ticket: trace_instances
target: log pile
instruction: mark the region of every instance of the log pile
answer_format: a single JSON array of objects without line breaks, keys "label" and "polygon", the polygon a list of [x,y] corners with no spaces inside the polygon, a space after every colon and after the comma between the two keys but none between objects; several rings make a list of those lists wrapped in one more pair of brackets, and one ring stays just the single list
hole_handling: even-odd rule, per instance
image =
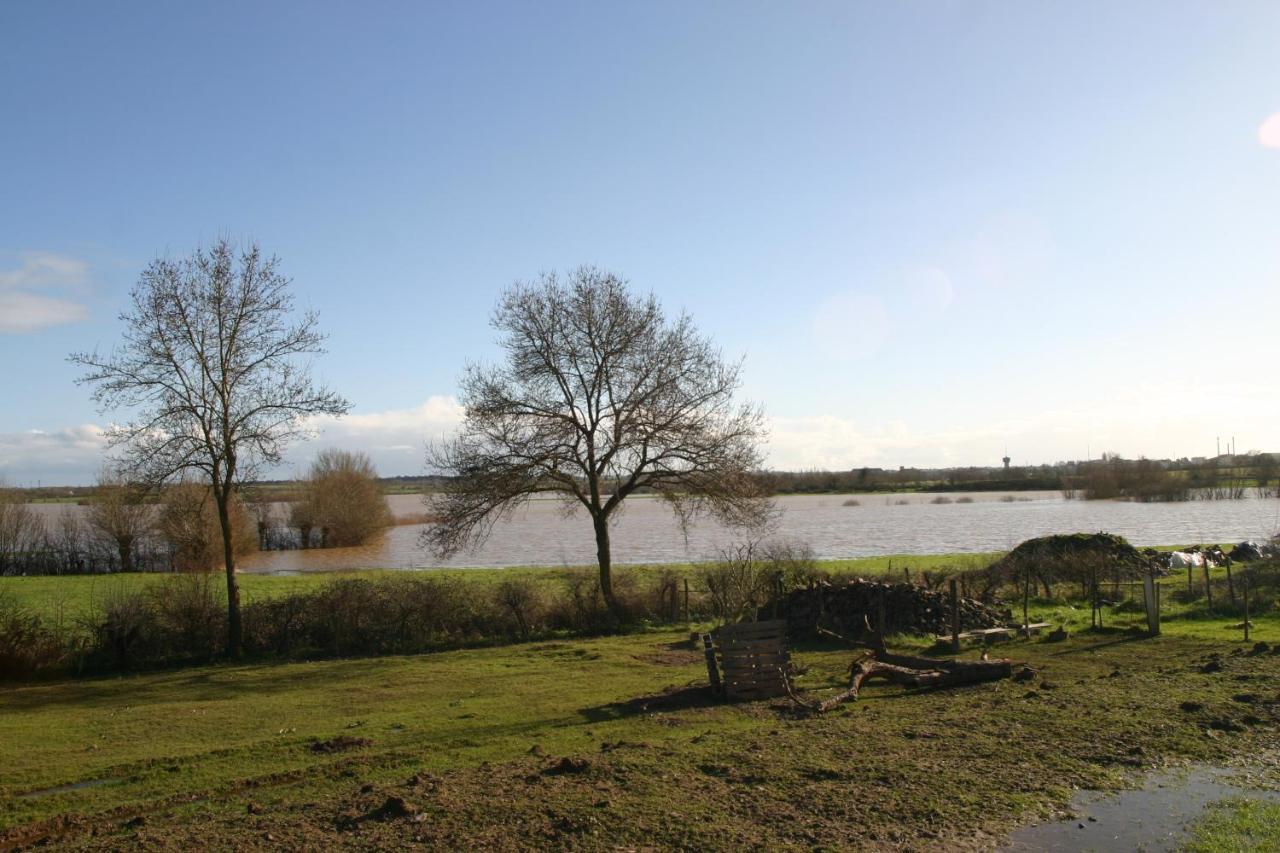
[{"label": "log pile", "polygon": [[[862,637],[868,625],[887,634],[948,634],[951,629],[951,604],[948,592],[930,590],[910,583],[888,583],[858,579],[840,584],[819,584],[809,588],[794,590],[779,600],[778,612],[787,622],[787,634],[793,639],[809,639],[817,637],[819,624],[849,638]],[[959,604],[960,631],[1011,625],[1011,613],[962,597]],[[884,625],[880,624],[882,612]]]}]

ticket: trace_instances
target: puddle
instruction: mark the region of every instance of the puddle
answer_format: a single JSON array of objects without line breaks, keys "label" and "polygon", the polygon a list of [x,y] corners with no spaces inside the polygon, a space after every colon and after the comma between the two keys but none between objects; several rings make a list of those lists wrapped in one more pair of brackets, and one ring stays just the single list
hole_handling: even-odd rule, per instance
[{"label": "puddle", "polygon": [[1184,839],[1187,827],[1202,814],[1211,802],[1244,795],[1254,799],[1280,801],[1280,793],[1249,788],[1239,771],[1209,766],[1200,766],[1184,770],[1150,775],[1142,789],[1111,794],[1089,791],[1081,791],[1072,799],[1071,809],[1078,817],[1060,822],[1026,827],[1012,833],[1006,846],[1001,849],[1009,853],[1036,851],[1175,851]]},{"label": "puddle", "polygon": [[15,795],[14,799],[29,799],[98,787],[118,783],[119,779],[91,779],[57,786],[49,788],[26,792]]}]

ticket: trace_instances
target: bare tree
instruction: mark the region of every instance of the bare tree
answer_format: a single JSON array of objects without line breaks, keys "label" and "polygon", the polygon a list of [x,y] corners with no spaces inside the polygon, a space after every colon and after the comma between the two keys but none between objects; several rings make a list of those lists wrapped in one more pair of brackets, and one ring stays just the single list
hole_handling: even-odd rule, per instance
[{"label": "bare tree", "polygon": [[0,575],[16,572],[45,534],[45,527],[42,519],[26,503],[22,491],[5,487],[4,483],[0,481]]},{"label": "bare tree", "polygon": [[441,556],[481,543],[494,524],[535,493],[559,493],[569,510],[585,507],[593,524],[602,594],[615,616],[621,616],[611,585],[610,521],[626,498],[641,489],[665,498],[683,526],[704,511],[734,526],[760,524],[772,508],[752,474],[761,464],[758,445],[764,434],[760,408],[734,402],[742,365],[728,362],[685,314],[669,322],[655,297],[632,294],[623,279],[592,267],[581,267],[562,282],[553,274],[542,275],[537,283],[517,283],[503,295],[491,320],[507,357],[501,366],[469,365],[460,383],[466,419],[456,439],[431,447],[427,464],[455,477],[433,507],[441,520],[424,532],[424,540]]},{"label": "bare tree", "polygon": [[70,359],[87,370],[78,382],[94,385],[94,399],[104,409],[128,408],[138,412],[135,419],[108,431],[111,446],[124,451],[124,469],[130,478],[155,485],[186,472],[199,472],[210,483],[220,522],[228,593],[228,654],[238,655],[243,644],[230,508],[232,496],[241,481],[252,477],[260,465],[278,463],[289,440],[304,435],[308,415],[345,413],[350,405],[340,396],[313,382],[304,356],[323,351],[316,315],[309,311],[293,322],[289,280],[279,272],[277,258],[264,258],[255,243],[242,252],[224,238],[182,260],[159,259],[150,263],[131,293],[131,306],[119,316],[125,327],[122,344],[108,354],[76,353]]},{"label": "bare tree", "polygon": [[98,476],[95,492],[87,513],[87,522],[93,533],[118,555],[121,571],[129,572],[135,569],[135,555],[138,544],[151,528],[155,513],[155,506],[147,501],[147,488],[129,481],[117,472],[105,468]]},{"label": "bare tree", "polygon": [[301,486],[301,496],[291,509],[291,521],[302,533],[302,547],[310,547],[311,530],[320,530],[322,547],[359,545],[391,525],[393,520],[385,497],[377,480],[377,473],[367,454],[327,448],[318,454]]}]

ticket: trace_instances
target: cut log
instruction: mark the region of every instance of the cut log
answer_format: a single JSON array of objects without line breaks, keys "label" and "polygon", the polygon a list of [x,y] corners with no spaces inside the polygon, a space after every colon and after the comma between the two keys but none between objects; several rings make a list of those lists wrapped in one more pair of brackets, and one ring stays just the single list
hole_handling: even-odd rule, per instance
[{"label": "cut log", "polygon": [[1011,677],[1013,665],[1009,659],[974,661],[939,660],[874,651],[866,657],[855,661],[850,668],[850,685],[847,690],[820,703],[813,703],[798,697],[787,678],[786,683],[788,696],[798,705],[816,713],[823,713],[847,701],[856,701],[863,684],[872,680],[881,679],[909,687],[930,689],[982,683]]}]

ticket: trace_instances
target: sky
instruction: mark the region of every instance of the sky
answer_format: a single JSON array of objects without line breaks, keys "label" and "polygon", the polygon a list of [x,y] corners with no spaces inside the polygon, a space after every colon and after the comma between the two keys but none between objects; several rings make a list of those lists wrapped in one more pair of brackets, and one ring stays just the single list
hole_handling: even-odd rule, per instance
[{"label": "sky", "polygon": [[224,235],[278,255],[301,306],[317,310],[329,343],[314,372],[355,404],[348,418],[317,423],[317,438],[294,447],[279,475],[298,473],[323,446],[367,450],[383,475],[422,474],[425,442],[448,434],[461,419],[456,382],[465,363],[499,358],[488,316],[504,287],[588,262],[623,275],[674,313],[685,310],[730,358],[745,357],[743,398],[762,403],[769,418],[768,464],[775,469],[977,465],[1034,464],[1111,453],[1160,457],[1211,455],[1234,435],[1238,451],[1280,451],[1280,5],[1273,2],[1088,2],[518,3],[326,2],[112,3],[17,0],[0,6],[0,477],[12,485],[89,483],[104,459],[103,427],[122,413],[98,412],[67,354],[115,344],[130,288],[151,259],[182,256]]}]

